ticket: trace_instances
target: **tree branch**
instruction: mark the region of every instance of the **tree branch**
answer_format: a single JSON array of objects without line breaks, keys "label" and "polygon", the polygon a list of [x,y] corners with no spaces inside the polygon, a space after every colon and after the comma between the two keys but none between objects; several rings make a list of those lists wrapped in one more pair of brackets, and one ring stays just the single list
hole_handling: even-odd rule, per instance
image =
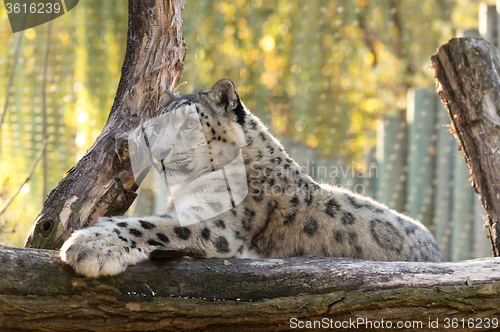
[{"label": "tree branch", "polygon": [[466,38],[454,38],[439,48],[437,53],[431,57],[439,85],[438,92],[447,110],[451,120],[453,132],[459,143],[464,154],[465,160],[472,176],[472,185],[480,195],[482,204],[487,212],[487,227],[489,227],[490,236],[494,257],[500,256],[499,218],[500,214],[500,189],[498,185],[500,181],[500,74],[500,55],[497,50],[482,38],[470,37]]},{"label": "tree branch", "polygon": [[174,90],[182,72],[185,54],[185,46],[182,34],[181,16],[182,0],[157,0],[151,1],[129,0],[129,22],[126,54],[122,69],[122,73],[115,100],[105,127],[93,145],[49,195],[42,210],[36,219],[26,242],[26,247],[53,249],[59,248],[75,229],[80,229],[91,225],[101,216],[121,215],[129,208],[136,196],[135,192],[142,179],[134,179],[130,161],[127,142],[128,134],[142,122],[152,118],[161,107],[164,90]]}]

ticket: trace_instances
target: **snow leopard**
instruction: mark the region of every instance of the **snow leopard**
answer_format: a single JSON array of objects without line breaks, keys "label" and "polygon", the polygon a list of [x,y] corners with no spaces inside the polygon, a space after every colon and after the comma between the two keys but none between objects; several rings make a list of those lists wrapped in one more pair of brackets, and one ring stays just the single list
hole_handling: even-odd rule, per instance
[{"label": "snow leopard", "polygon": [[209,90],[182,96],[167,92],[153,124],[136,129],[130,142],[136,143],[134,172],[140,172],[150,163],[170,185],[171,196],[166,213],[157,216],[135,217],[101,217],[91,226],[74,232],[60,250],[61,259],[87,278],[121,274],[128,266],[147,260],[151,252],[157,249],[172,249],[195,248],[200,250],[205,258],[281,258],[310,255],[352,258],[380,261],[442,262],[443,257],[433,236],[421,223],[369,198],[340,187],[317,183],[284,151],[283,147],[262,122],[244,106],[232,81],[222,78]]}]

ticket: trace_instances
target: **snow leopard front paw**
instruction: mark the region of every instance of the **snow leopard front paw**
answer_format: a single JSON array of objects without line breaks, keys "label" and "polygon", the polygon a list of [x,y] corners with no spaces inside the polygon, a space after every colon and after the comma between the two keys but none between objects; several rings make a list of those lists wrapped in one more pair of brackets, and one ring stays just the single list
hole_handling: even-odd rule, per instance
[{"label": "snow leopard front paw", "polygon": [[94,226],[81,230],[75,232],[63,245],[60,251],[60,256],[62,260],[74,268],[76,272],[88,277],[95,277],[111,275],[115,275],[125,271],[128,265],[134,264],[148,259],[148,252],[147,248],[140,248],[136,247],[135,243],[131,243],[115,231],[101,227]]}]

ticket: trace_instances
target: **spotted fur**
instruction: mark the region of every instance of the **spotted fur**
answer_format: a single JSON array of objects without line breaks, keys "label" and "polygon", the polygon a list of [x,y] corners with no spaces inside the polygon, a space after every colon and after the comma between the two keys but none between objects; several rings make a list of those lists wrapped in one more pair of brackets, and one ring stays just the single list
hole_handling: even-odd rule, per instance
[{"label": "spotted fur", "polygon": [[[109,217],[100,219],[91,227],[75,232],[61,249],[61,258],[83,275],[92,277],[117,274],[125,270],[127,266],[147,259],[150,252],[158,248],[174,248],[195,247],[204,251],[206,257],[266,258],[305,255],[348,257],[386,261],[442,261],[442,256],[432,235],[418,222],[368,198],[353,193],[345,189],[317,183],[306,174],[301,169],[287,154],[280,143],[271,135],[261,121],[246,109],[240,100],[231,81],[221,79],[211,90],[180,97],[173,97],[159,113],[166,114],[186,105],[194,105],[210,149],[210,158],[203,159],[208,164],[190,168],[199,170],[207,168],[216,169],[234,157],[235,147],[242,150],[248,188],[248,194],[242,202],[212,218],[186,226],[181,225],[173,209],[164,215],[138,218]],[[203,206],[191,201],[191,209],[202,215],[210,210],[221,210],[220,202],[209,202]],[[167,161],[162,161],[154,166],[162,173],[162,167]],[[202,190],[202,185],[195,190]]]}]

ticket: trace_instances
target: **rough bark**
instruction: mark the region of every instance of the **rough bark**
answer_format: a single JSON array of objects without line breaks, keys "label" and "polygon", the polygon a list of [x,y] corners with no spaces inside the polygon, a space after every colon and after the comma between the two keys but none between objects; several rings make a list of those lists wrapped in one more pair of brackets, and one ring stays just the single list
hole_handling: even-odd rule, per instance
[{"label": "rough bark", "polygon": [[2,331],[31,329],[58,331],[140,331],[152,330],[173,331],[192,329],[197,330],[289,330],[291,318],[310,320],[327,318],[336,321],[347,321],[361,318],[373,321],[422,321],[424,331],[430,320],[439,319],[443,328],[444,319],[494,318],[500,314],[500,258],[481,259],[463,262],[441,263],[378,262],[336,258],[299,257],[287,259],[246,260],[230,259],[157,259],[131,267],[124,273],[115,277],[88,279],[76,275],[71,268],[61,262],[56,251],[0,247],[0,326]]},{"label": "rough bark", "polygon": [[439,47],[438,52],[431,57],[438,82],[438,92],[448,112],[451,122],[453,131],[459,143],[470,172],[473,186],[480,195],[482,204],[487,212],[487,223],[494,257],[500,256],[499,220],[500,214],[500,141],[500,56],[496,48],[481,38],[473,37],[452,39],[447,43]]},{"label": "rough bark", "polygon": [[185,54],[185,45],[182,33],[181,16],[182,0],[157,0],[151,1],[129,0],[129,19],[127,45],[119,87],[107,123],[94,144],[80,161],[74,166],[49,195],[41,212],[36,219],[26,242],[26,247],[52,249],[58,249],[75,229],[80,229],[94,223],[99,216],[123,215],[135,198],[135,193],[141,180],[135,181],[128,156],[127,133],[144,121],[150,119],[160,107],[163,93],[167,89],[174,92],[182,72]]}]

